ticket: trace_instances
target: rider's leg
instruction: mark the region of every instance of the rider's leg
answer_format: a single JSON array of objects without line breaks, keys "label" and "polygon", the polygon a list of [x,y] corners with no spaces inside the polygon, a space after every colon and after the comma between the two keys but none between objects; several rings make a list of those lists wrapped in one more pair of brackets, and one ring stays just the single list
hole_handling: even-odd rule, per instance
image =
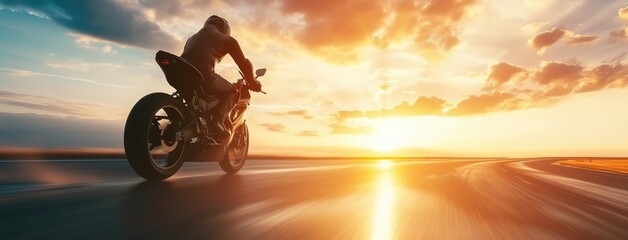
[{"label": "rider's leg", "polygon": [[217,119],[223,123],[224,123],[230,112],[233,108],[234,107],[237,100],[237,97],[235,92],[231,93],[227,93],[219,96],[221,102],[218,110]]},{"label": "rider's leg", "polygon": [[228,81],[217,74],[215,74],[214,79],[211,84],[211,92],[216,95],[220,98],[220,102],[218,108],[216,112],[216,121],[218,130],[221,137],[229,136],[231,132],[230,124],[226,125],[224,124],[227,117],[229,113],[235,105],[237,101],[237,95],[236,91],[235,86]]}]

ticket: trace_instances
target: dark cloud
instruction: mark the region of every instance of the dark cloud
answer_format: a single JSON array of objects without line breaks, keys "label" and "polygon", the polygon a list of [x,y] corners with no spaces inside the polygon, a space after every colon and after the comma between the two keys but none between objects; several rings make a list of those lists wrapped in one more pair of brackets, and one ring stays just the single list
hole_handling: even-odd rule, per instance
[{"label": "dark cloud", "polygon": [[123,122],[119,121],[89,120],[67,117],[69,118],[60,118],[43,115],[29,114],[0,113],[0,146],[7,147],[26,147],[63,148],[82,148],[86,147],[105,148],[122,148]]},{"label": "dark cloud", "polygon": [[147,19],[146,15],[136,9],[128,7],[117,1],[109,0],[95,0],[85,1],[63,0],[51,0],[47,1],[39,0],[0,0],[0,5],[13,9],[33,11],[44,15],[53,21],[76,32],[131,46],[156,49],[172,48],[180,43],[172,35],[166,32],[157,24]]},{"label": "dark cloud", "polygon": [[279,132],[287,132],[288,128],[284,125],[282,124],[278,124],[266,123],[264,124],[260,124],[260,126],[265,127],[268,131]]}]

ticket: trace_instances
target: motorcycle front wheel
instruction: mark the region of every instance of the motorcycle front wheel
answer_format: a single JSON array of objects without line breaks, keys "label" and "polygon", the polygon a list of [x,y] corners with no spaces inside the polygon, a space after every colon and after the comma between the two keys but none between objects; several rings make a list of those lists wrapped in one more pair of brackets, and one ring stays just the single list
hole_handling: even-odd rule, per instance
[{"label": "motorcycle front wheel", "polygon": [[127,119],[124,132],[124,146],[127,158],[131,166],[137,174],[146,179],[152,181],[159,181],[168,178],[176,173],[180,168],[185,160],[182,159],[187,143],[184,141],[176,141],[175,132],[189,117],[182,103],[166,93],[152,93],[139,100],[132,109]]},{"label": "motorcycle front wheel", "polygon": [[249,135],[248,128],[245,123],[237,128],[234,133],[234,138],[231,143],[226,152],[225,156],[219,163],[222,170],[229,174],[234,174],[240,170],[243,166],[246,160],[248,154],[249,144]]}]

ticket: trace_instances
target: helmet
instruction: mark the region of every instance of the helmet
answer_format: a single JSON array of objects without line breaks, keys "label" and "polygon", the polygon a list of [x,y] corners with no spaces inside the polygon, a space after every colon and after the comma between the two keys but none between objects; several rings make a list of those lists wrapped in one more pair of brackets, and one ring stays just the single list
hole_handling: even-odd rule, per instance
[{"label": "helmet", "polygon": [[205,25],[209,25],[210,24],[216,26],[219,31],[228,36],[230,36],[230,27],[226,19],[223,18],[216,15],[213,15],[207,19],[205,23]]}]

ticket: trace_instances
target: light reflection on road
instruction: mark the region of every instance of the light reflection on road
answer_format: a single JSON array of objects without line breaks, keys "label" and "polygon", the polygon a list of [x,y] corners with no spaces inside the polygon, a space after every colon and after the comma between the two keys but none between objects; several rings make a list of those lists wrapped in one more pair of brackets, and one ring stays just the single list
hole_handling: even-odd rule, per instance
[{"label": "light reflection on road", "polygon": [[[72,239],[78,235],[98,235],[107,239],[179,239],[184,238],[219,239],[555,239],[626,239],[628,176],[555,166],[552,159],[428,159],[403,161],[399,160],[366,161],[336,160],[265,160],[247,162],[247,168],[237,175],[225,175],[216,164],[188,163],[175,177],[161,183],[141,182],[125,161],[0,161],[0,210],[2,218],[11,219],[11,224],[0,225],[0,235],[5,239],[44,239],[50,236],[61,239]],[[42,177],[29,175],[27,169],[48,173]],[[34,231],[30,226],[43,226]]]},{"label": "light reflection on road", "polygon": [[372,229],[374,230],[371,238],[379,240],[384,239],[393,239],[393,226],[395,225],[394,220],[394,208],[396,189],[393,173],[390,170],[390,162],[386,160],[382,160],[379,165],[381,172],[377,184],[377,199],[374,206],[373,223]]}]

